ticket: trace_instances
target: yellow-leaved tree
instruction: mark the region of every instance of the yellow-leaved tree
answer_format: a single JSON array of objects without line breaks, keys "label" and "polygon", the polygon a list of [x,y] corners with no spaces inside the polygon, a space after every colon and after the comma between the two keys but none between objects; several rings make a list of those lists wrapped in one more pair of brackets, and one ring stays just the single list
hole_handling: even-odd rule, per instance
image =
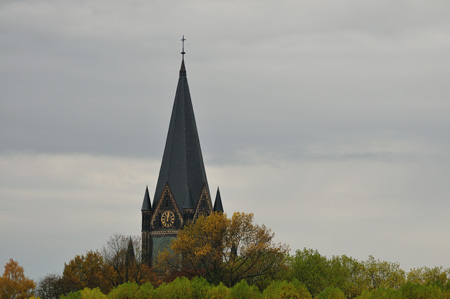
[{"label": "yellow-leaved tree", "polygon": [[176,239],[171,243],[171,250],[166,250],[158,255],[158,268],[165,271],[174,270],[197,276],[203,276],[211,283],[217,284],[221,282],[230,288],[243,279],[251,281],[257,278],[275,276],[288,250],[287,245],[277,244],[273,241],[274,235],[271,230],[262,225],[253,224],[253,214],[235,212],[231,218],[227,218],[227,214],[219,213],[213,213],[207,217],[201,216],[194,222],[187,224],[179,233]]},{"label": "yellow-leaved tree", "polygon": [[24,274],[24,269],[19,265],[17,261],[10,259],[8,263],[4,267],[5,269],[3,274],[0,278],[0,298],[15,298],[19,299],[31,297],[33,290],[36,286],[33,280],[27,278]]},{"label": "yellow-leaved tree", "polygon": [[112,284],[114,272],[112,267],[104,262],[103,258],[98,251],[89,251],[84,255],[78,255],[67,264],[65,264],[62,279],[64,293],[85,289],[83,288],[90,288],[92,289],[98,287],[102,292],[106,293],[110,291],[113,286]]}]

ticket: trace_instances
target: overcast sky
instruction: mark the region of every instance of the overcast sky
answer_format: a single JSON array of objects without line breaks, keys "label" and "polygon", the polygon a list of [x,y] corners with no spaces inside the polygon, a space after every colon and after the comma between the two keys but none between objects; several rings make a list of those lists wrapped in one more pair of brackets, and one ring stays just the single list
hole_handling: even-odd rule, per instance
[{"label": "overcast sky", "polygon": [[64,1],[58,0],[4,1],[0,2],[0,268],[12,257],[25,268],[25,274],[36,280],[50,273],[62,273],[65,264],[76,255],[101,248],[112,234],[140,235],[140,210],[146,184],[153,199],[181,62],[181,35],[186,35],[186,68],[211,192],[220,186],[224,208],[230,214],[235,211],[253,212],[257,223],[264,224],[274,230],[277,241],[289,244],[292,251],[311,247],[328,256],[345,254],[364,261],[369,256],[401,264],[404,269],[423,266],[450,266],[450,1],[440,1],[314,1],[154,1],[134,0]]}]

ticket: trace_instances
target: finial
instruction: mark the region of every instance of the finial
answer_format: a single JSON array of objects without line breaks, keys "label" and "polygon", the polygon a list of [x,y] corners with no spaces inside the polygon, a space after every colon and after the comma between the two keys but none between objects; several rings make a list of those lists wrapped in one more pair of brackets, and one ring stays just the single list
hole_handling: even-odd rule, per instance
[{"label": "finial", "polygon": [[185,51],[184,50],[184,43],[186,39],[185,38],[183,34],[181,41],[182,41],[182,52],[181,52],[183,60],[184,60]]},{"label": "finial", "polygon": [[181,41],[182,41],[182,53],[181,51],[182,57],[182,64],[180,70],[180,76],[186,76],[186,71],[184,63],[184,57],[185,53],[184,48],[184,43],[186,39],[185,38],[183,34]]}]

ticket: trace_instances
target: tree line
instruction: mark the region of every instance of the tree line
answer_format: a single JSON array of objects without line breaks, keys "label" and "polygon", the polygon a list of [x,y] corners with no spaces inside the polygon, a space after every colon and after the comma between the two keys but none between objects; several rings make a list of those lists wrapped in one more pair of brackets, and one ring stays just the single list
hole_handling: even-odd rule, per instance
[{"label": "tree line", "polygon": [[312,249],[297,250],[294,255],[290,255],[288,245],[273,242],[274,235],[267,227],[253,223],[253,214],[235,213],[229,218],[223,213],[213,213],[187,225],[172,243],[171,248],[158,255],[157,264],[151,269],[141,262],[140,241],[138,237],[127,237],[117,234],[111,237],[101,250],[89,251],[82,255],[78,255],[64,265],[62,274],[50,274],[41,279],[37,285],[31,280],[25,277],[23,268],[12,259],[5,266],[4,274],[0,278],[0,298],[28,298],[35,296],[42,299],[63,298],[69,299],[82,298],[318,298],[355,299],[386,298],[404,299],[427,298],[450,298],[450,270],[442,267],[412,269],[406,273],[399,264],[378,260],[371,256],[363,262],[344,255],[329,258]]}]

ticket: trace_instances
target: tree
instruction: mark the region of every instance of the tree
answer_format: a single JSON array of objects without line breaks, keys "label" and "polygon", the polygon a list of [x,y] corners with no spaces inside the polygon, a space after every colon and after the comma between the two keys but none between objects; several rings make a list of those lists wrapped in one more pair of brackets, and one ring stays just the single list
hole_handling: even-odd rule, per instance
[{"label": "tree", "polygon": [[364,264],[352,258],[345,255],[340,256],[333,256],[330,261],[331,265],[331,271],[332,281],[331,286],[336,287],[343,291],[347,298],[354,298],[360,295],[363,291],[367,289],[365,275],[365,269]]},{"label": "tree", "polygon": [[106,264],[110,265],[113,268],[115,275],[112,276],[112,285],[117,286],[126,282],[134,282],[141,283],[149,281],[155,281],[156,279],[155,275],[151,272],[150,268],[141,261],[140,238],[138,237],[128,237],[118,234],[114,234],[107,242],[105,246],[102,249],[102,255]]},{"label": "tree", "polygon": [[97,251],[89,251],[84,255],[78,255],[67,264],[65,264],[63,275],[63,281],[65,293],[80,290],[86,288],[94,288],[98,287],[103,293],[107,293],[111,290],[114,272],[111,266],[105,263],[101,254]]},{"label": "tree", "polygon": [[228,297],[229,293],[229,288],[228,288],[221,283],[220,284],[216,286],[212,286],[209,288],[205,297],[205,299],[225,299],[230,297]]},{"label": "tree", "polygon": [[396,289],[400,288],[405,282],[405,272],[400,267],[398,263],[392,263],[376,260],[371,255],[367,261],[360,262],[344,255],[335,257],[329,260],[324,256],[321,255],[315,250],[305,248],[303,251],[297,250],[295,256],[287,258],[290,269],[288,277],[291,279],[297,279],[305,285],[311,294],[315,297],[325,289],[329,287],[336,287],[343,291],[347,298],[354,298],[360,295],[366,290],[372,290],[380,287]]},{"label": "tree", "polygon": [[296,279],[304,284],[313,297],[315,297],[327,287],[331,286],[331,268],[330,263],[325,256],[320,255],[318,251],[304,248],[303,251],[297,250],[295,256],[288,258],[288,263],[291,269],[292,278]]},{"label": "tree", "polygon": [[259,291],[256,286],[249,286],[245,280],[241,280],[240,282],[236,284],[229,290],[229,294],[228,298],[233,299],[257,299],[261,297],[261,293]]},{"label": "tree", "polygon": [[371,255],[368,260],[364,262],[365,270],[365,274],[367,286],[369,290],[376,289],[381,287],[394,289],[398,289],[406,283],[405,273],[400,267],[399,263],[394,263],[383,261],[377,260]]},{"label": "tree", "polygon": [[[414,299],[411,297],[403,297],[399,290],[395,290],[387,288],[379,287],[381,288],[374,289],[370,291],[368,290],[364,291],[357,299],[408,299]],[[435,298],[433,297],[425,297],[422,299]]]},{"label": "tree", "polygon": [[36,291],[38,296],[43,299],[56,299],[60,298],[61,295],[65,293],[63,280],[61,275],[56,274],[50,274],[41,279],[38,285],[37,291]]},{"label": "tree", "polygon": [[448,298],[445,293],[445,292],[441,290],[438,286],[434,285],[428,285],[426,286],[409,282],[402,286],[399,290],[403,298],[414,299],[426,299],[430,298],[437,299],[443,299]]},{"label": "tree", "polygon": [[126,282],[116,287],[110,291],[108,295],[108,299],[117,299],[134,298],[138,298],[137,294],[139,291],[139,286],[134,282]]},{"label": "tree", "polygon": [[[265,299],[283,299],[287,298],[308,299],[312,299],[311,295],[304,285],[296,280],[291,282],[281,281],[273,281],[263,292],[262,297]],[[338,299],[337,297],[333,299]]]},{"label": "tree", "polygon": [[423,267],[421,268],[415,268],[410,270],[407,275],[407,281],[420,284],[428,284],[432,283],[437,284],[443,286],[449,282],[450,273],[450,269],[444,269],[441,267],[427,268],[429,267]]},{"label": "tree", "polygon": [[171,244],[171,250],[166,250],[158,256],[158,268],[181,271],[189,275],[203,276],[211,283],[217,284],[221,282],[230,288],[243,279],[250,280],[256,277],[275,275],[276,266],[283,262],[284,257],[288,250],[288,246],[281,244],[275,244],[273,240],[274,234],[263,225],[253,224],[253,214],[246,214],[237,212],[229,219],[224,213],[213,213],[207,217],[200,216],[197,220],[186,225],[179,233],[177,237]]},{"label": "tree", "polygon": [[347,298],[343,292],[338,288],[333,287],[329,287],[325,289],[315,298],[318,299],[345,299]]},{"label": "tree", "polygon": [[161,284],[155,291],[155,296],[153,297],[164,299],[173,299],[171,298],[188,299],[193,298],[193,294],[190,280],[185,277],[179,277],[167,284],[165,283]]},{"label": "tree", "polygon": [[24,268],[20,266],[16,260],[10,259],[8,263],[6,263],[4,267],[5,269],[2,277],[0,277],[0,299],[7,299],[15,298],[19,299],[31,297],[33,290],[36,286],[33,280],[32,280],[24,276]]},{"label": "tree", "polygon": [[98,288],[92,288],[94,289],[86,288],[82,289],[84,290],[79,290],[75,292],[72,292],[66,295],[62,295],[60,299],[107,299],[107,296],[103,294],[101,290]]}]

